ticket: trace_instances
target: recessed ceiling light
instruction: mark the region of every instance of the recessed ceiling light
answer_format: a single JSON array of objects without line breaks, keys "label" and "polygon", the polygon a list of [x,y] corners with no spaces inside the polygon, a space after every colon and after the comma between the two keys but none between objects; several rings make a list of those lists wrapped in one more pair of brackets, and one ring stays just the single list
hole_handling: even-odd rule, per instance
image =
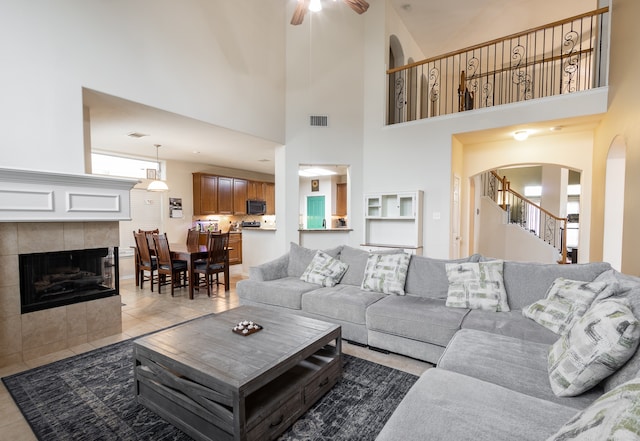
[{"label": "recessed ceiling light", "polygon": [[561,131],[563,128],[563,126],[555,126],[550,128],[551,131]]},{"label": "recessed ceiling light", "polygon": [[529,135],[529,132],[526,130],[518,130],[520,131],[516,131],[513,135],[514,139],[519,141],[523,141],[527,139]]},{"label": "recessed ceiling light", "polygon": [[259,159],[258,162],[270,162],[270,160],[268,159]]},{"label": "recessed ceiling light", "polygon": [[202,152],[195,150],[192,152],[195,154],[199,154]]}]

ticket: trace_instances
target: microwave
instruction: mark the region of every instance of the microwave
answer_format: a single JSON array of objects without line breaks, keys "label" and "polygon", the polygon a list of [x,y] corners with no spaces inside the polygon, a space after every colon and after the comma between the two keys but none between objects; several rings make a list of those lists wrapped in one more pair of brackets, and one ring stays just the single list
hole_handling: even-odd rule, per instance
[{"label": "microwave", "polygon": [[247,200],[247,214],[252,215],[264,215],[266,212],[266,202],[262,200]]}]

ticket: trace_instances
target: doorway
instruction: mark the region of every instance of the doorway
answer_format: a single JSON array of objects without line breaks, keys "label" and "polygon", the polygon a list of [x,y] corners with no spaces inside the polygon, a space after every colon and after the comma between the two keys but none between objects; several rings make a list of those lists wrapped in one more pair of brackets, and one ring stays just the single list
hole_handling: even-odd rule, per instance
[{"label": "doorway", "polygon": [[326,227],[325,206],[325,196],[307,196],[307,205],[306,209],[307,219],[307,229],[322,229]]}]

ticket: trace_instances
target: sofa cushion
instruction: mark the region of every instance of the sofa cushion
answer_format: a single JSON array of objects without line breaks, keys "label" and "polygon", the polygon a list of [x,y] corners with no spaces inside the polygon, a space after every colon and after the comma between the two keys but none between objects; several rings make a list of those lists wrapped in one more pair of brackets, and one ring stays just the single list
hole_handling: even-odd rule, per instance
[{"label": "sofa cushion", "polygon": [[[601,274],[595,281],[608,280],[614,280],[618,283],[619,289],[611,298],[621,298],[627,300],[636,318],[640,318],[640,278],[633,276],[624,274],[612,269]],[[621,384],[637,376],[640,371],[640,351],[636,350],[635,354],[629,359],[626,364],[604,381],[604,387],[605,391],[609,391]]]},{"label": "sofa cushion", "polygon": [[636,378],[618,386],[614,389],[604,394],[590,406],[577,414],[573,417],[551,437],[546,441],[558,441],[570,439],[576,441],[609,440],[640,440],[640,378]]},{"label": "sofa cushion", "polygon": [[640,324],[623,300],[606,299],[594,304],[580,320],[562,337],[551,347],[548,357],[549,378],[552,389],[557,396],[574,396],[588,390],[622,366],[636,351],[640,337]]},{"label": "sofa cushion", "polygon": [[479,310],[472,310],[466,315],[462,324],[462,329],[472,329],[494,333],[529,341],[548,344],[551,344],[558,340],[558,335],[522,315],[522,310],[497,313]]},{"label": "sofa cushion", "polygon": [[301,309],[301,298],[303,293],[319,289],[318,285],[312,284],[302,281],[297,277],[287,277],[268,281],[256,281],[249,279],[238,281],[236,288],[238,296],[241,300],[245,299],[252,302],[284,307],[297,310]]},{"label": "sofa cushion", "polygon": [[601,388],[595,388],[577,397],[559,397],[554,394],[549,384],[547,365],[548,344],[538,343],[481,331],[463,329],[455,334],[438,362],[438,368],[449,370],[502,386],[508,389],[524,394],[578,409],[583,409],[592,403],[602,392]]},{"label": "sofa cushion", "polygon": [[549,288],[557,278],[562,277],[573,280],[592,281],[604,271],[611,269],[610,264],[603,262],[565,265],[530,263],[510,261],[505,261],[503,267],[503,276],[509,304],[512,309],[522,309],[540,299],[544,298]]},{"label": "sofa cushion", "polygon": [[460,326],[468,310],[464,309],[449,308],[445,306],[445,300],[427,298],[409,295],[401,297],[395,296],[389,296],[370,306],[366,311],[367,323],[367,329],[408,338],[441,346],[446,346]]},{"label": "sofa cushion", "polygon": [[[305,248],[298,245],[291,241],[290,246],[288,266],[288,277],[300,277],[304,272],[311,262],[315,255],[317,250]],[[342,250],[342,246],[338,246],[338,247],[322,250],[327,254],[333,258],[337,258]]]},{"label": "sofa cushion", "polygon": [[405,295],[404,287],[409,263],[411,257],[408,253],[388,254],[371,253],[368,258],[361,287],[364,291],[372,291],[390,294]]},{"label": "sofa cushion", "polygon": [[302,296],[302,310],[309,313],[329,318],[333,318],[344,321],[359,324],[365,324],[365,312],[368,306],[387,296],[385,294],[374,292],[369,292],[363,291],[359,288],[348,285],[339,284],[331,288],[322,288],[309,292]]},{"label": "sofa cushion", "polygon": [[[339,259],[348,265],[348,268],[340,283],[361,287],[369,255],[369,252],[364,250],[355,248],[345,245],[340,252]],[[390,249],[392,250],[380,251],[376,251],[376,254],[393,254],[402,253],[403,249]]]},{"label": "sofa cushion", "polygon": [[486,262],[450,263],[445,265],[449,286],[446,303],[448,307],[479,309],[497,312],[509,310],[502,272],[503,263],[500,259]]},{"label": "sofa cushion", "polygon": [[448,291],[449,283],[446,272],[445,264],[452,263],[479,262],[480,255],[475,254],[469,257],[455,260],[437,259],[421,256],[413,256],[409,265],[405,287],[406,293],[424,297],[440,299],[446,299]]},{"label": "sofa cushion", "polygon": [[542,441],[556,431],[577,411],[575,409],[512,391],[500,386],[438,368],[426,370],[412,387],[396,409],[379,434],[375,441],[422,441],[426,440],[449,441],[471,440],[476,441]]},{"label": "sofa cushion", "polygon": [[339,260],[332,257],[320,250],[317,250],[315,255],[309,265],[301,276],[300,279],[307,282],[322,285],[320,286],[331,287],[337,284],[343,276],[347,268],[347,265]]},{"label": "sofa cushion", "polygon": [[553,283],[544,299],[539,300],[523,310],[523,315],[531,319],[554,332],[561,335],[565,334],[586,312],[596,298],[607,298],[615,292],[616,284],[610,284],[606,282],[589,282],[570,280],[558,277]]}]

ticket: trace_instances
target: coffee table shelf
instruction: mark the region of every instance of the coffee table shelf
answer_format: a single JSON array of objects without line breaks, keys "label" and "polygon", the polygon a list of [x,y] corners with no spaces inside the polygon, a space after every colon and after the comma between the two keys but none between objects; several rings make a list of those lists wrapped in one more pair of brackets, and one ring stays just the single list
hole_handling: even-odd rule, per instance
[{"label": "coffee table shelf", "polygon": [[[342,373],[341,352],[341,331],[339,326],[312,319],[247,306],[243,306],[217,315],[200,319],[138,339],[134,343],[136,397],[138,401],[194,438],[201,440],[273,440],[283,432],[337,382]],[[264,327],[260,332],[245,337],[229,331],[229,323],[237,322],[239,317],[250,317]]]}]

